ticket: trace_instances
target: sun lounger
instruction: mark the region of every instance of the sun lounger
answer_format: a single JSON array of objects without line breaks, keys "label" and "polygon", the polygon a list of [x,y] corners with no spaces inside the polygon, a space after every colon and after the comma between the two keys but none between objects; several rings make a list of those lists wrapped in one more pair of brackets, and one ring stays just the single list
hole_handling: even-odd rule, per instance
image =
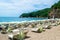
[{"label": "sun lounger", "polygon": [[49,25],[44,25],[43,28],[47,28],[48,26]]},{"label": "sun lounger", "polygon": [[24,28],[22,29],[27,30],[29,28]]},{"label": "sun lounger", "polygon": [[50,29],[51,27],[51,25],[44,25],[43,28],[46,29]]},{"label": "sun lounger", "polygon": [[50,25],[52,26],[56,26],[58,24],[54,23],[52,24]]},{"label": "sun lounger", "polygon": [[33,28],[32,31],[36,32],[38,29],[39,28]]},{"label": "sun lounger", "polygon": [[19,29],[15,29],[13,30],[11,31],[13,32],[19,32]]},{"label": "sun lounger", "polygon": [[15,35],[11,34],[7,36],[10,38],[8,39],[13,39],[13,36]]}]

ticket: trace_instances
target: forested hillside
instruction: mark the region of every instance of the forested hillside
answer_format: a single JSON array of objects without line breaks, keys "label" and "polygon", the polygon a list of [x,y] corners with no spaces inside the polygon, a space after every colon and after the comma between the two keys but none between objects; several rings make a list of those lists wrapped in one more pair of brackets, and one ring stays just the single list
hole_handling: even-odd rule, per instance
[{"label": "forested hillside", "polygon": [[54,13],[56,17],[57,14],[57,12],[59,17],[60,15],[60,1],[58,2],[53,5],[52,6],[51,8],[47,8],[40,10],[28,13],[24,13],[21,15],[19,16],[22,17],[52,17]]}]

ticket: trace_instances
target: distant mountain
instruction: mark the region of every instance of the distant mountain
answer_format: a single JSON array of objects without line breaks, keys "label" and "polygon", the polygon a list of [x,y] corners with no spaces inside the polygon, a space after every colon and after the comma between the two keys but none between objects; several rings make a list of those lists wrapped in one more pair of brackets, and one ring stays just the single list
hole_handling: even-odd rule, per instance
[{"label": "distant mountain", "polygon": [[60,1],[58,2],[51,6],[53,7],[49,8],[45,8],[45,9],[32,12],[28,13],[24,13],[18,17],[47,17],[52,18],[54,16],[60,18]]}]

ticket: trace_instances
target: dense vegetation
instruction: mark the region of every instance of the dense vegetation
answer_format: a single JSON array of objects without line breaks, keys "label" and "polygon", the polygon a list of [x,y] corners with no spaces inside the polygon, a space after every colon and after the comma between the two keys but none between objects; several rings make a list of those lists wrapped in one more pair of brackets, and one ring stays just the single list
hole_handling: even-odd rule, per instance
[{"label": "dense vegetation", "polygon": [[56,2],[54,5],[53,4],[51,8],[47,8],[40,10],[28,13],[24,13],[21,15],[19,16],[22,17],[48,17],[50,12],[51,12],[51,9],[60,9],[60,0],[57,4]]},{"label": "dense vegetation", "polygon": [[53,4],[51,8],[58,9],[60,9],[60,1],[57,3],[55,3],[54,6]]},{"label": "dense vegetation", "polygon": [[48,8],[34,12],[28,13],[24,13],[20,16],[23,17],[48,17],[48,14],[50,10],[50,8]]},{"label": "dense vegetation", "polygon": [[49,16],[51,19],[54,15],[54,18],[60,18],[60,0],[59,2],[54,4],[55,5],[52,5],[51,9],[52,9],[50,13],[49,12]]}]

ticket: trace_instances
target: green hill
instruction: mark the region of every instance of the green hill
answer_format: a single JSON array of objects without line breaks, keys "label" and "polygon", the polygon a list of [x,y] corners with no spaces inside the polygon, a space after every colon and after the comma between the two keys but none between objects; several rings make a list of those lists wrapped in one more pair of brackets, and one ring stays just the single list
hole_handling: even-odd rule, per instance
[{"label": "green hill", "polygon": [[60,18],[60,0],[59,2],[54,4],[55,5],[52,5],[51,9],[52,9],[50,13],[49,12],[49,16],[51,19],[54,15],[55,18]]},{"label": "green hill", "polygon": [[[58,2],[53,5],[52,6],[51,8],[47,8],[40,10],[28,13],[24,13],[21,15],[19,16],[22,17],[52,17],[50,16],[58,10],[55,9],[60,9],[60,1]],[[53,13],[53,11],[54,11],[54,12]]]},{"label": "green hill", "polygon": [[48,17],[48,14],[50,10],[50,8],[48,8],[34,12],[28,13],[24,13],[19,17]]}]

